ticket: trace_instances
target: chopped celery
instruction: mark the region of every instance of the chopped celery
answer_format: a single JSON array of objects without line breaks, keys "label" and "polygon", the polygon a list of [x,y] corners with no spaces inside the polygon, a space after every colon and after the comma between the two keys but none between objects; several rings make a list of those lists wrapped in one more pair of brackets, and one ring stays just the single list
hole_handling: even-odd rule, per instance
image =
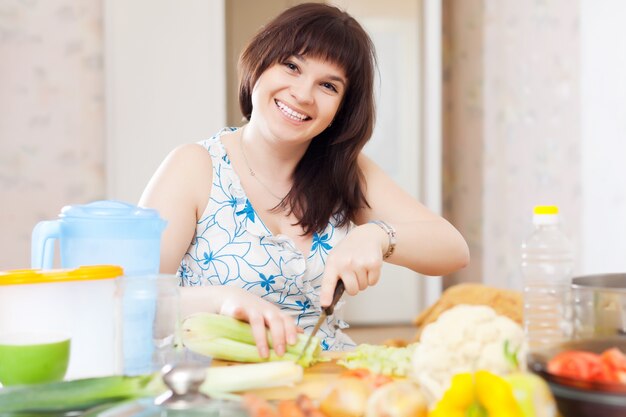
[{"label": "chopped celery", "polygon": [[295,361],[302,366],[307,367],[321,360],[320,355],[321,349],[319,340],[316,336],[303,355],[301,354],[306,345],[307,335],[299,334],[297,343],[293,345],[287,345],[285,355],[280,357],[274,352],[271,334],[267,333],[270,350],[270,359],[261,358],[258,353],[250,324],[223,315],[204,313],[198,313],[186,318],[183,323],[183,343],[192,351],[218,359],[239,362],[259,362],[288,360]]},{"label": "chopped celery", "polygon": [[409,345],[405,347],[392,347],[380,345],[361,344],[353,351],[347,353],[344,359],[337,362],[338,364],[350,369],[366,368],[375,373],[391,376],[400,377],[407,377],[411,366],[411,361],[416,344]]}]

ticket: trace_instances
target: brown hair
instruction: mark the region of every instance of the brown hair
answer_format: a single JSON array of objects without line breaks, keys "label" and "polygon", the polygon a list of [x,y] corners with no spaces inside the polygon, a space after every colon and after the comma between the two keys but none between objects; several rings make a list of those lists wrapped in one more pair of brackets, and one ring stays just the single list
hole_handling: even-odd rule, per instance
[{"label": "brown hair", "polygon": [[338,227],[355,220],[357,209],[369,206],[365,198],[362,172],[357,163],[358,156],[372,134],[375,116],[375,108],[373,92],[374,72],[376,58],[373,43],[359,23],[347,13],[333,6],[319,3],[304,3],[288,9],[272,20],[255,35],[241,54],[239,63],[240,77],[239,100],[243,115],[249,120],[252,112],[252,89],[262,73],[273,64],[281,62],[296,54],[327,60],[341,67],[346,73],[347,85],[342,102],[331,125],[312,140],[306,152],[295,168],[293,176],[293,187],[277,208],[289,207],[296,216],[305,233],[320,232],[325,229],[331,216],[336,216]]}]

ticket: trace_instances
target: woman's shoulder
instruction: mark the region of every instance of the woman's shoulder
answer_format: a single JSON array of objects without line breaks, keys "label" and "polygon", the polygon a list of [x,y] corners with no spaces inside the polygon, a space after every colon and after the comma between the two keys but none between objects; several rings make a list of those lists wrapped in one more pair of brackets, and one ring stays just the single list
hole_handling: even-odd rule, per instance
[{"label": "woman's shoulder", "polygon": [[209,138],[193,143],[188,143],[180,145],[173,149],[167,157],[182,164],[191,164],[195,166],[199,164],[212,164],[211,157],[214,156],[221,156],[224,152],[224,147],[221,141],[221,137],[225,134],[230,133],[236,130],[236,128],[226,127],[221,130],[217,133]]},{"label": "woman's shoulder", "polygon": [[196,167],[199,165],[211,164],[211,159],[206,149],[199,143],[188,143],[177,146],[170,152],[167,158],[168,162],[175,165],[185,166],[189,167],[191,165]]}]

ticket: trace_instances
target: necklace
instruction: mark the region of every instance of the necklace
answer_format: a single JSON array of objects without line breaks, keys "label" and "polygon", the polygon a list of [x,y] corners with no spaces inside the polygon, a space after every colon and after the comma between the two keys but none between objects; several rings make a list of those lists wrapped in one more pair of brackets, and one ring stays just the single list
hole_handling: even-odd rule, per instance
[{"label": "necklace", "polygon": [[243,133],[239,139],[241,152],[243,156],[248,170],[251,176],[256,179],[257,182],[272,196],[278,200],[282,201],[286,197],[281,197],[277,195],[265,184],[261,180],[255,173],[251,167],[248,160],[244,150],[243,141]]}]

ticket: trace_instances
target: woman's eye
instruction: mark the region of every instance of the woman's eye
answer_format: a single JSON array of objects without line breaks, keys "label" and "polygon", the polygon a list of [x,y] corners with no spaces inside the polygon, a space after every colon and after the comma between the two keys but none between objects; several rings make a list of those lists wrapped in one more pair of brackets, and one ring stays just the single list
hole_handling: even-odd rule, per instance
[{"label": "woman's eye", "polygon": [[284,65],[289,69],[293,71],[297,71],[298,69],[298,67],[294,64],[290,62],[285,62]]},{"label": "woman's eye", "polygon": [[336,87],[331,83],[323,83],[322,85],[324,88],[334,92],[336,92],[338,91]]}]

